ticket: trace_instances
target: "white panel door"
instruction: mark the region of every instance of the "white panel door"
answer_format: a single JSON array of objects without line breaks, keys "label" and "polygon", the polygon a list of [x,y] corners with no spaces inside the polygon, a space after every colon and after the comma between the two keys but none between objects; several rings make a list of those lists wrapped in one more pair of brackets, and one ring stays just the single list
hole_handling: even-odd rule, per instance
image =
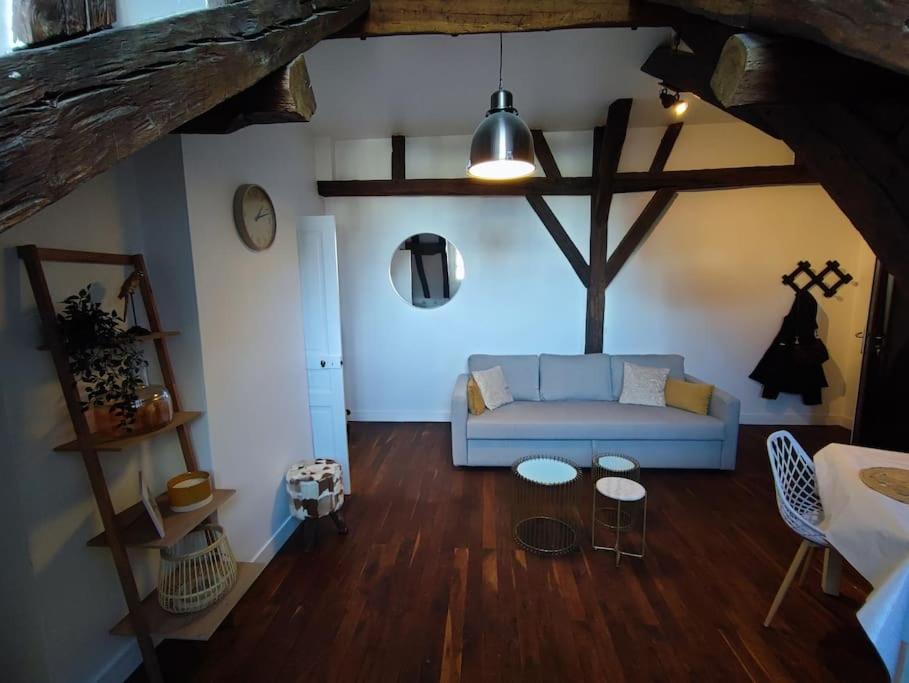
[{"label": "white panel door", "polygon": [[301,279],[305,347],[307,362],[310,408],[315,457],[330,458],[342,464],[345,492],[350,493],[350,474],[347,439],[342,356],[340,308],[335,220],[333,216],[313,216],[302,218],[298,233],[298,244]]}]

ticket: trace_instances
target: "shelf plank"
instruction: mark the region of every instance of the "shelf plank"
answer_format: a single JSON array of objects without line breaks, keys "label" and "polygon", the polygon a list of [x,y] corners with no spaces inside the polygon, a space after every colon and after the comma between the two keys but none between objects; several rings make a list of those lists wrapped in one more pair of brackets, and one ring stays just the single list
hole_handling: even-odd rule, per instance
[{"label": "shelf plank", "polygon": [[[219,602],[200,612],[186,615],[178,615],[165,612],[158,604],[157,591],[153,591],[141,604],[141,609],[148,623],[152,636],[171,639],[203,641],[208,640],[254,582],[264,568],[265,563],[252,563],[238,562],[238,577],[234,586]],[[124,636],[134,635],[128,616],[124,618],[111,629],[112,634]]]},{"label": "shelf plank", "polygon": [[[98,451],[115,452],[125,450],[136,444],[156,437],[162,434],[173,431],[178,427],[194,421],[204,414],[199,411],[182,411],[176,413],[170,423],[156,430],[139,434],[120,437],[103,437],[95,439],[94,446]],[[73,440],[53,448],[58,452],[80,452],[78,441]]]},{"label": "shelf plank", "polygon": [[[131,547],[160,548],[170,547],[185,536],[214,512],[237,492],[232,489],[214,489],[213,500],[197,510],[186,512],[176,512],[170,507],[166,493],[159,495],[157,501],[164,521],[165,537],[159,537],[156,529],[145,509],[144,505],[141,501],[117,514],[115,518],[121,542],[125,545]],[[103,532],[88,541],[87,545],[95,547],[107,546],[107,532]]]},{"label": "shelf plank", "polygon": [[[151,341],[180,335],[180,331],[162,331],[158,332],[154,332],[144,335],[136,335],[135,339],[142,342],[147,341]],[[45,343],[37,347],[38,350],[49,350],[49,346]]]}]

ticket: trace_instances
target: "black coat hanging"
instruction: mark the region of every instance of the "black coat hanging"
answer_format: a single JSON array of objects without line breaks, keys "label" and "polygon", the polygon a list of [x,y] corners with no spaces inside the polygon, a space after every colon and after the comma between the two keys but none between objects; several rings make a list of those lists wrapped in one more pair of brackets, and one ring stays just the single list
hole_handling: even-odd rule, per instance
[{"label": "black coat hanging", "polygon": [[800,394],[805,405],[821,405],[821,389],[828,386],[822,365],[830,357],[824,344],[816,335],[817,302],[807,290],[796,291],[793,304],[773,342],[749,377],[763,385],[762,398],[776,399],[780,393]]}]

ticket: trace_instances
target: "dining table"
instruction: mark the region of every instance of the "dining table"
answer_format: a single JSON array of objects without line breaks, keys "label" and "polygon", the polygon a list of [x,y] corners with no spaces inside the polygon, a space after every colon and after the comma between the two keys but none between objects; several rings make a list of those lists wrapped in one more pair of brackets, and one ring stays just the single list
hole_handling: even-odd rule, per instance
[{"label": "dining table", "polygon": [[828,553],[829,565],[824,563],[824,591],[836,595],[839,581],[838,555],[842,557],[870,583],[873,589],[857,614],[858,620],[890,673],[891,680],[909,683],[909,555],[909,504],[872,488],[862,480],[862,471],[872,468],[893,468],[909,471],[909,453],[882,450],[843,444],[830,444],[816,453],[814,460],[819,494],[825,516],[820,526],[834,552]]}]

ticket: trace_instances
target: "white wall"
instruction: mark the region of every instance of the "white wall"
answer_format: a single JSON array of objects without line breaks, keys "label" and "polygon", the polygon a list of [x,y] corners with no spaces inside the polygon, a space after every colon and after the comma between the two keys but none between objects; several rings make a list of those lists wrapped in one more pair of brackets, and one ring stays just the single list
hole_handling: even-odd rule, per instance
[{"label": "white wall", "polygon": [[[124,680],[140,662],[135,641],[109,635],[108,629],[126,613],[125,605],[108,551],[84,546],[102,527],[79,455],[53,453],[52,447],[72,438],[72,430],[49,354],[35,349],[40,342],[34,298],[14,246],[24,245],[145,254],[164,326],[182,333],[168,340],[184,405],[207,413],[190,427],[201,466],[212,470],[219,485],[239,490],[220,515],[239,560],[267,560],[291,531],[282,479],[287,465],[312,454],[295,230],[298,216],[321,213],[321,200],[315,195],[311,149],[303,126],[289,125],[243,131],[234,135],[184,138],[170,136],[121,163],[23,223],[0,235],[0,377],[0,449],[5,468],[0,483],[0,532],[7,546],[0,592],[0,658],[3,681],[71,683]],[[148,474],[156,491],[184,467],[176,436],[167,435],[124,453],[101,456],[116,510],[138,501],[138,470]],[[271,193],[280,220],[277,241],[269,251],[253,254],[242,245],[233,224],[231,205],[234,188],[244,182],[259,182]],[[113,307],[125,269],[53,263],[46,268],[53,296],[59,300],[92,281],[105,289],[105,307]],[[153,588],[159,559],[155,551],[130,551],[142,596]]]},{"label": "white wall", "polygon": [[[312,456],[312,441],[308,399],[296,231],[300,216],[322,214],[322,202],[315,192],[312,146],[303,124],[253,127],[228,136],[183,136],[184,166],[197,297],[214,474],[220,486],[239,489],[238,495],[223,508],[220,516],[239,560],[267,553],[292,530],[282,481],[289,463]],[[232,217],[233,191],[242,183],[258,183],[271,195],[278,221],[277,237],[271,249],[258,253],[250,251],[237,236]]]},{"label": "white wall", "polygon": [[[72,430],[49,353],[35,348],[40,342],[39,323],[30,286],[14,246],[33,242],[41,246],[127,253],[143,251],[148,244],[147,259],[165,325],[184,332],[175,340],[177,361],[192,364],[199,351],[199,334],[190,326],[192,286],[177,301],[161,295],[171,283],[191,285],[192,273],[178,251],[180,233],[188,234],[179,163],[179,140],[172,138],[156,144],[75,190],[72,194],[0,236],[2,291],[0,324],[1,342],[0,425],[4,471],[0,486],[2,536],[7,542],[1,591],[4,618],[0,627],[0,653],[4,680],[71,682],[96,680],[127,654],[124,667],[111,673],[114,679],[131,671],[133,641],[108,635],[108,629],[125,614],[125,605],[110,555],[105,549],[87,548],[84,543],[102,528],[80,456],[53,452],[52,447],[72,438]],[[142,468],[157,490],[163,490],[165,479],[184,468],[175,436],[168,435],[125,453],[101,456],[115,508],[122,509],[138,500],[138,471]],[[106,290],[105,307],[118,307],[116,295],[126,271],[119,267],[48,264],[46,270],[52,294],[57,301],[93,281]],[[147,551],[130,551],[142,594],[152,589],[158,555]],[[205,401],[192,374],[180,378],[186,400]],[[191,428],[203,460],[208,457],[204,421]],[[146,212],[151,197],[156,208],[153,215]],[[151,380],[161,379],[153,363]]]},{"label": "white wall", "polygon": [[[744,423],[849,422],[854,404],[860,345],[854,335],[864,327],[873,256],[857,232],[819,187],[809,186],[688,193],[681,195],[607,291],[605,349],[606,353],[673,352],[685,354],[688,370],[741,397]],[[568,264],[523,198],[430,197],[422,198],[334,198],[326,200],[326,213],[337,215],[347,398],[354,420],[444,420],[448,417],[451,387],[470,353],[583,353],[585,292]],[[779,279],[805,258],[821,268],[827,259],[837,259],[857,279],[831,300],[819,295],[821,333],[833,358],[824,366],[830,384],[823,407],[809,408],[791,395],[772,402],[760,398],[760,386],[746,378],[774,337],[793,297]],[[416,232],[437,232],[459,246],[468,273],[459,293],[447,306],[428,311],[408,307],[391,289],[388,272],[390,255],[400,240]],[[686,125],[666,168],[699,168],[792,163],[792,152],[784,145],[743,124]],[[320,178],[389,178],[388,140],[346,140],[320,144]],[[463,177],[468,136],[407,139],[407,177]],[[592,133],[588,131],[546,133],[563,175],[589,175]],[[548,196],[547,201],[586,258],[589,238],[589,198]],[[630,129],[619,170],[646,170],[663,132],[660,127]],[[616,196],[610,221],[609,247],[612,251],[651,195],[647,193]]]},{"label": "white wall", "polygon": [[[152,21],[183,13],[226,4],[227,0],[116,0],[116,16],[115,27],[135,25]],[[12,24],[13,0],[0,0],[0,55],[8,53],[16,47],[21,47],[21,42],[15,40],[12,34]]]}]

